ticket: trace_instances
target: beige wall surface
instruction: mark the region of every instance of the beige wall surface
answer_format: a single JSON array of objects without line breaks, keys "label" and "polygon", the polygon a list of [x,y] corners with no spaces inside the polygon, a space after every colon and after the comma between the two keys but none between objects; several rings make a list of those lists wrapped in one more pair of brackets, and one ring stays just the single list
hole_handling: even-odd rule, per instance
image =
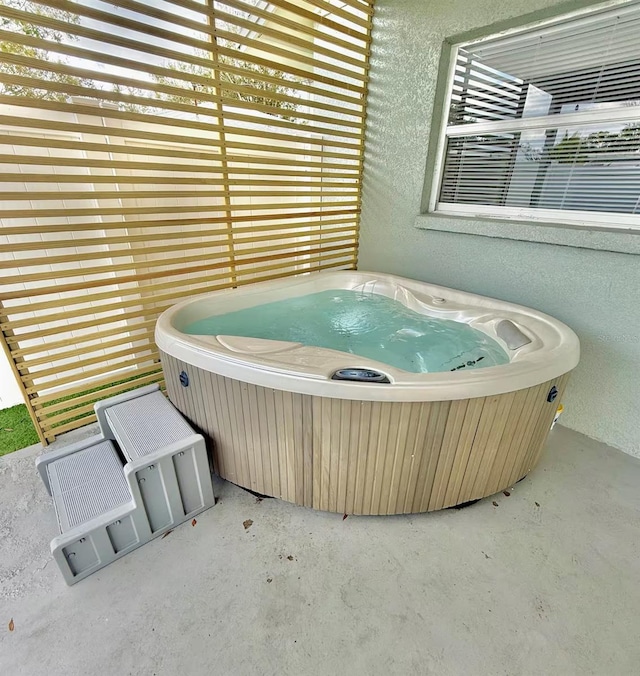
[{"label": "beige wall surface", "polygon": [[[551,314],[570,325],[580,337],[583,357],[569,384],[564,403],[563,424],[640,457],[640,425],[636,408],[640,399],[640,256],[586,248],[590,233],[577,231],[570,246],[415,228],[415,221],[421,210],[437,78],[444,39],[466,32],[486,29],[497,22],[518,26],[523,15],[533,12],[535,17],[594,4],[587,1],[564,3],[553,0],[377,0],[368,113],[359,268],[398,274],[523,304]],[[476,229],[482,230],[483,222],[476,221]],[[442,221],[443,217],[432,216],[428,219]]]},{"label": "beige wall surface", "polygon": [[4,352],[0,352],[0,409],[6,408],[23,403],[22,391],[15,380],[11,366]]}]

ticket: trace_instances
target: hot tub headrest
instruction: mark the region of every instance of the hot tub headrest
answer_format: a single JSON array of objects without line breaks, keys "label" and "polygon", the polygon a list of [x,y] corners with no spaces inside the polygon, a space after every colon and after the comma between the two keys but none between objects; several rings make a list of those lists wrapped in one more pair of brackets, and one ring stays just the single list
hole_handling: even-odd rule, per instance
[{"label": "hot tub headrest", "polygon": [[511,321],[506,319],[499,322],[496,327],[496,335],[505,342],[510,350],[515,350],[532,342],[530,338],[526,335]]}]

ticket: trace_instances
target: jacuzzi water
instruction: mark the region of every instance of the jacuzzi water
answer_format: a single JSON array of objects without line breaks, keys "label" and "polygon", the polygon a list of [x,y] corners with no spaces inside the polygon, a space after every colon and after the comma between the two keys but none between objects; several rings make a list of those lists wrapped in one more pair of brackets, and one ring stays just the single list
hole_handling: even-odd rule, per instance
[{"label": "jacuzzi water", "polygon": [[336,350],[375,360],[413,373],[425,373],[483,368],[508,363],[509,357],[495,340],[464,323],[430,317],[414,311],[397,301],[382,295],[349,290],[329,290],[265,304],[196,321],[185,327],[184,332],[193,335],[225,335],[286,341]]}]

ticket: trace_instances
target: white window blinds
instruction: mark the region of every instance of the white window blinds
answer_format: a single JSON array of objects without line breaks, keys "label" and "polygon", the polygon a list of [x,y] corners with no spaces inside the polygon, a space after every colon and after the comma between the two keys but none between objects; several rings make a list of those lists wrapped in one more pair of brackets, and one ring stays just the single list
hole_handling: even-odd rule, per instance
[{"label": "white window blinds", "polygon": [[581,15],[563,18],[531,29],[454,47],[447,117],[439,162],[439,182],[432,207],[443,212],[582,223],[613,227],[640,228],[640,20],[640,3],[633,1]]}]

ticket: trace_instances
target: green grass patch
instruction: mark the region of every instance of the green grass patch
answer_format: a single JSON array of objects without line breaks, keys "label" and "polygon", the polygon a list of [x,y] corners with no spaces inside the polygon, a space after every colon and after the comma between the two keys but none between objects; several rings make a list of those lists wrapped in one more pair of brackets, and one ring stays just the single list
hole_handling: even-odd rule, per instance
[{"label": "green grass patch", "polygon": [[[39,442],[39,438],[28,413],[26,405],[23,404],[0,410],[0,456],[21,449]],[[98,387],[88,389],[78,394],[63,396],[44,404],[44,408],[63,402],[69,401],[69,406],[56,411],[52,414],[57,416],[64,413],[69,413],[69,416],[57,422],[54,428],[78,420],[90,417],[92,412],[85,412],[79,415],[73,415],[78,407],[95,403],[103,398],[100,394],[104,389],[131,382],[131,387],[124,388],[119,394],[135,389],[139,386],[137,380],[150,374],[142,374],[123,379]],[[96,397],[87,402],[74,405],[73,400],[79,397],[96,392]],[[158,372],[158,380],[163,375]]]},{"label": "green grass patch", "polygon": [[16,451],[39,442],[38,435],[34,427],[25,404],[20,404],[12,407],[0,410],[0,456]]}]

